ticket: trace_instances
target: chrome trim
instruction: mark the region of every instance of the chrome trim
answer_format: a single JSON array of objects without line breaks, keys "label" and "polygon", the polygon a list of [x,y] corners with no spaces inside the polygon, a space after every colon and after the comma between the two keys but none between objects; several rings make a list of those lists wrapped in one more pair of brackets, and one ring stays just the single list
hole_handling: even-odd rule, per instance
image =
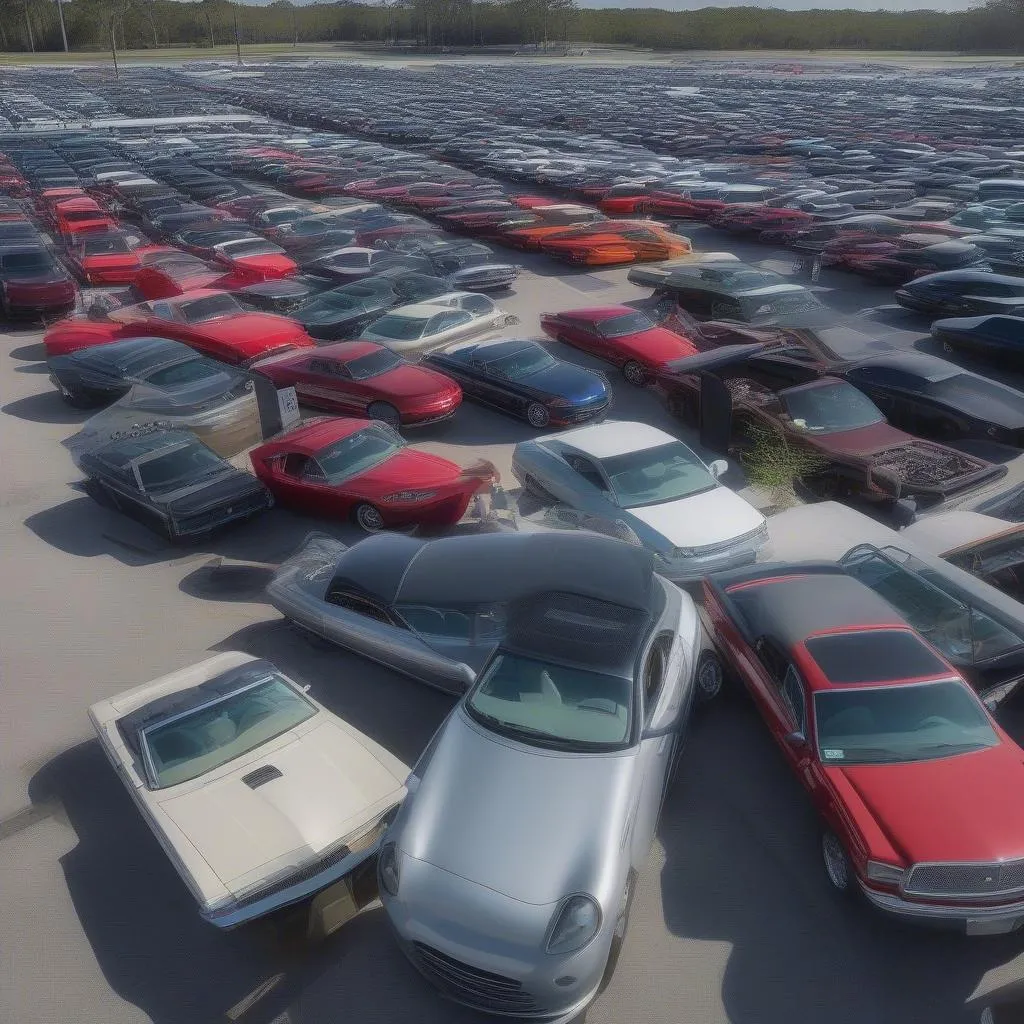
[{"label": "chrome trim", "polygon": [[918,903],[904,899],[895,894],[883,893],[870,888],[858,879],[861,890],[871,904],[878,909],[898,916],[936,921],[961,922],[978,919],[990,921],[1008,920],[1014,922],[1012,931],[1024,926],[1024,901],[996,906],[966,906],[931,903]]}]

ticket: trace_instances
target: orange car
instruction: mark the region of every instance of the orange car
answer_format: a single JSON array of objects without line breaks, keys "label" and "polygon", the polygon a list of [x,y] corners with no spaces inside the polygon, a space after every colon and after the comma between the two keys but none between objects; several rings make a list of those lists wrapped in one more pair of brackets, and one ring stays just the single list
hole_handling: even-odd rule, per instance
[{"label": "orange car", "polygon": [[520,217],[510,218],[505,227],[500,222],[493,230],[494,239],[506,245],[529,250],[539,250],[545,237],[563,232],[570,227],[607,221],[605,215],[592,207],[575,204],[556,204],[533,208]]},{"label": "orange car", "polygon": [[609,221],[600,225],[590,225],[566,230],[543,239],[540,246],[541,250],[549,255],[575,264],[590,265],[613,265],[637,262],[666,260],[684,256],[693,251],[689,239],[671,232],[655,222]]},{"label": "orange car", "polygon": [[57,234],[64,236],[77,236],[91,232],[116,230],[119,226],[118,221],[93,199],[86,197],[71,197],[53,204],[53,227]]}]

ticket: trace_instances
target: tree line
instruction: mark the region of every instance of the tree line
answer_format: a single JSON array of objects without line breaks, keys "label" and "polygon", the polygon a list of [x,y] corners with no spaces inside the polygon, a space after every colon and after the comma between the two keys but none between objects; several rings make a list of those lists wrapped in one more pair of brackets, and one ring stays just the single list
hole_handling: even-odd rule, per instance
[{"label": "tree line", "polygon": [[1024,52],[1024,0],[991,0],[983,6],[960,12],[912,11],[899,12],[840,10],[787,11],[760,7],[707,8],[680,12],[654,9],[578,9],[573,0],[383,0],[375,4],[341,1],[297,6],[286,0],[259,7],[218,0],[69,0],[60,7],[54,0],[0,0],[0,49],[8,51],[63,51],[61,13],[70,50],[134,49],[234,45],[237,33],[240,45],[323,42],[458,48],[474,46],[547,46],[616,44],[667,50],[750,49],[818,50],[823,49],[914,50],[1009,53]]}]

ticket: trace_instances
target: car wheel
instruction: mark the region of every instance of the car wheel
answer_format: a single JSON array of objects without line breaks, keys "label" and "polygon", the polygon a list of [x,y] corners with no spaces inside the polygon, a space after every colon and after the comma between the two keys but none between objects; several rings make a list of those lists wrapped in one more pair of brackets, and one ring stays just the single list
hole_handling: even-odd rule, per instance
[{"label": "car wheel", "polygon": [[533,427],[539,429],[546,427],[550,421],[550,415],[548,409],[540,403],[534,402],[529,405],[526,411],[526,418],[528,423]]},{"label": "car wheel", "polygon": [[369,533],[381,532],[386,526],[380,511],[371,504],[363,503],[354,510],[354,520],[363,530]]},{"label": "car wheel", "polygon": [[536,499],[543,502],[551,502],[555,500],[554,496],[552,495],[531,476],[527,475],[524,480],[524,488]]},{"label": "car wheel", "polygon": [[398,430],[401,422],[401,417],[399,412],[395,407],[388,403],[382,402],[374,402],[367,408],[367,414],[370,419],[381,421]]},{"label": "car wheel", "polygon": [[955,351],[954,346],[947,341],[942,342],[942,351],[948,354],[953,354]]},{"label": "car wheel", "polygon": [[702,704],[709,703],[719,695],[722,689],[725,677],[724,668],[720,659],[716,653],[711,651],[703,651],[698,660],[695,675],[695,681],[698,701]]},{"label": "car wheel", "polygon": [[622,371],[624,377],[628,383],[637,386],[643,386],[646,382],[646,374],[642,365],[635,361],[631,360],[624,365]]},{"label": "car wheel", "polygon": [[827,876],[833,887],[839,893],[846,894],[850,893],[853,882],[853,872],[846,852],[841,842],[834,832],[827,830],[822,833],[821,843],[823,860]]},{"label": "car wheel", "polygon": [[618,915],[616,920],[605,969],[600,985],[599,991],[603,992],[612,979],[620,957],[627,931],[632,902],[635,890],[636,875],[631,870],[626,882]]}]

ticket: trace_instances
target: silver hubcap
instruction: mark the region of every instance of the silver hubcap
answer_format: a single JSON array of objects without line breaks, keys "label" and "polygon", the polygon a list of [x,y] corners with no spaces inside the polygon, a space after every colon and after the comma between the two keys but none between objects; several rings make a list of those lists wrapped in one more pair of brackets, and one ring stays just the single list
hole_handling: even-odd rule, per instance
[{"label": "silver hubcap", "polygon": [[528,422],[535,427],[545,427],[549,421],[549,415],[546,409],[542,406],[535,404],[529,407],[527,413]]},{"label": "silver hubcap", "polygon": [[708,657],[703,660],[700,666],[698,674],[698,687],[704,699],[710,699],[717,695],[722,685],[722,670],[716,659]]},{"label": "silver hubcap", "polygon": [[368,532],[376,532],[382,529],[384,525],[380,513],[374,507],[367,505],[362,505],[357,512],[357,519],[361,527]]},{"label": "silver hubcap", "polygon": [[849,879],[847,863],[844,851],[838,839],[833,834],[828,833],[823,838],[822,844],[825,866],[830,880],[837,890],[844,891],[848,887]]},{"label": "silver hubcap", "polygon": [[626,380],[630,383],[636,385],[643,384],[644,376],[642,368],[637,363],[629,363],[624,368],[623,373]]}]

